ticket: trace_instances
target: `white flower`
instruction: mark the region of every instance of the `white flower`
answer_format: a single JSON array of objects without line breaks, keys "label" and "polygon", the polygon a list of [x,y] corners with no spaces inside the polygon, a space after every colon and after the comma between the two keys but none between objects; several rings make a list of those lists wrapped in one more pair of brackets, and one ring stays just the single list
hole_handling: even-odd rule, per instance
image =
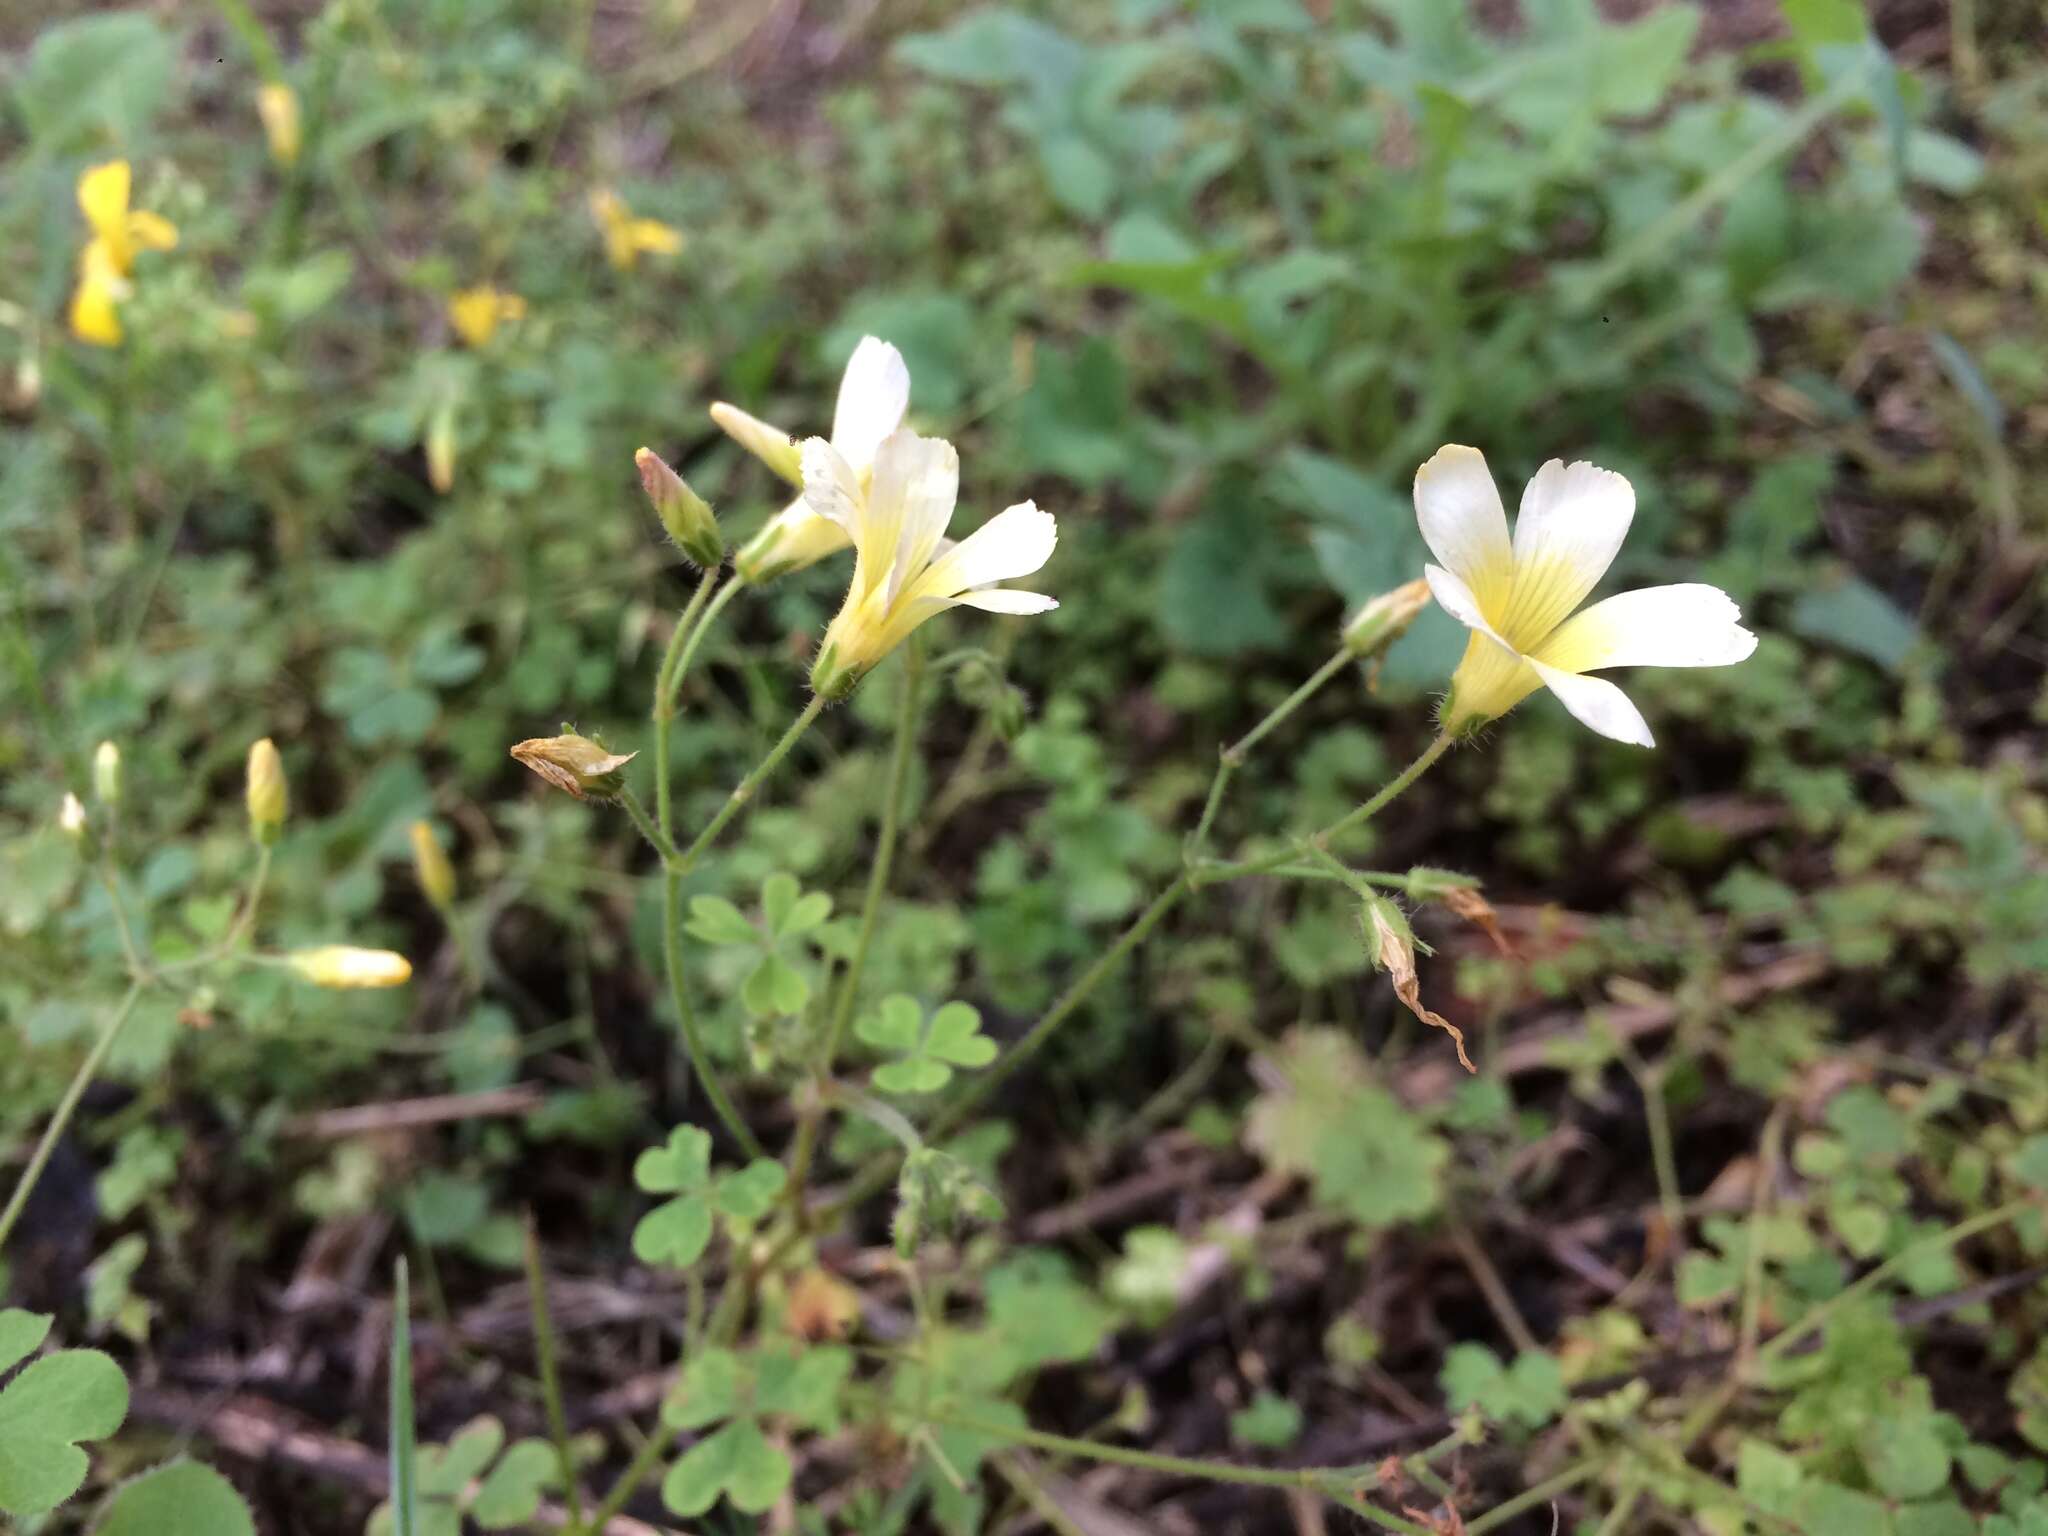
[{"label": "white flower", "polygon": [[814,688],[827,697],[844,697],[865,673],[926,620],[958,604],[1010,615],[1040,613],[1058,605],[1048,596],[993,585],[1038,571],[1054,551],[1057,536],[1054,518],[1027,501],[1007,508],[959,543],[944,547],[944,536],[956,506],[959,472],[956,451],[945,441],[899,430],[881,441],[866,481],[835,445],[814,437],[802,445],[805,498],[813,512],[840,528],[856,549],[855,573],[844,604],[828,628],[812,677]]},{"label": "white flower", "polygon": [[[871,476],[879,444],[900,426],[908,406],[910,379],[902,354],[893,346],[871,335],[863,337],[848,362],[839,389],[830,442],[864,486]],[[815,513],[800,493],[736,554],[735,565],[743,580],[756,585],[810,564],[847,546],[847,531]],[[714,422],[744,448],[801,491],[803,480],[800,452],[793,436],[721,400],[709,408]]]},{"label": "white flower", "polygon": [[1504,508],[1481,452],[1452,444],[1441,449],[1416,474],[1414,494],[1421,534],[1442,565],[1426,566],[1426,577],[1438,604],[1473,631],[1441,712],[1445,729],[1460,735],[1506,712],[1540,686],[1549,688],[1579,721],[1609,738],[1647,747],[1655,744],[1643,717],[1618,687],[1587,672],[1619,666],[1716,666],[1737,663],[1753,653],[1757,638],[1739,625],[1737,604],[1719,589],[1699,583],[1655,587],[1610,597],[1572,616],[1612,563],[1633,518],[1635,495],[1625,476],[1587,463],[1546,462],[1524,491],[1511,545]]}]

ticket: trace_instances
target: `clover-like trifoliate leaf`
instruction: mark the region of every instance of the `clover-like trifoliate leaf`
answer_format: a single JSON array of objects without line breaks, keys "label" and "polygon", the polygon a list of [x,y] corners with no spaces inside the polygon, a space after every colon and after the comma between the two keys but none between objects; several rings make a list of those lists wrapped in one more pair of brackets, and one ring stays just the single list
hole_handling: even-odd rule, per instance
[{"label": "clover-like trifoliate leaf", "polygon": [[969,1004],[949,1002],[926,1017],[912,997],[899,994],[885,998],[875,1011],[857,1024],[857,1033],[866,1042],[901,1059],[879,1066],[873,1074],[876,1086],[893,1093],[932,1093],[950,1082],[954,1067],[973,1068],[988,1065],[996,1056],[996,1044],[980,1033],[980,1016]]},{"label": "clover-like trifoliate leaf", "polygon": [[246,1504],[230,1482],[216,1470],[195,1461],[177,1460],[148,1471],[123,1485],[115,1494],[92,1536],[255,1536],[255,1525]]},{"label": "clover-like trifoliate leaf", "polygon": [[746,1399],[749,1384],[747,1373],[739,1356],[727,1348],[705,1348],[687,1363],[680,1381],[663,1406],[663,1420],[671,1426],[684,1429],[699,1428],[737,1413]]},{"label": "clover-like trifoliate leaf", "polygon": [[671,1468],[662,1485],[663,1502],[674,1513],[685,1518],[701,1515],[715,1503],[722,1492],[739,1512],[760,1515],[772,1507],[790,1484],[794,1470],[787,1455],[769,1443],[757,1424],[749,1419],[735,1419],[696,1444]]},{"label": "clover-like trifoliate leaf", "polygon": [[486,1414],[470,1422],[443,1446],[422,1446],[417,1455],[416,1487],[421,1497],[457,1497],[479,1475],[503,1446],[505,1433],[502,1422]]},{"label": "clover-like trifoliate leaf", "polygon": [[781,1415],[802,1426],[827,1432],[837,1428],[841,1396],[854,1364],[851,1351],[841,1345],[819,1344],[765,1348],[755,1358],[756,1381],[753,1404],[757,1413]]},{"label": "clover-like trifoliate leaf", "polygon": [[831,896],[821,892],[803,893],[794,877],[782,872],[769,877],[762,886],[762,909],[771,937],[778,939],[795,936],[816,928],[829,917],[832,905]]},{"label": "clover-like trifoliate leaf", "polygon": [[688,934],[707,944],[720,947],[757,944],[761,938],[760,932],[731,902],[719,897],[705,895],[691,898],[690,917],[686,927]]},{"label": "clover-like trifoliate leaf", "polygon": [[[0,1510],[17,1515],[40,1514],[68,1500],[84,1482],[90,1462],[78,1445],[107,1437],[120,1428],[128,1409],[128,1386],[120,1367],[107,1355],[93,1350],[70,1350],[37,1359],[21,1370],[0,1392]],[[42,1343],[51,1319],[11,1309],[0,1313],[0,1370],[6,1369]]]},{"label": "clover-like trifoliate leaf", "polygon": [[781,1163],[769,1158],[760,1158],[740,1169],[724,1175],[718,1182],[716,1198],[719,1211],[730,1218],[747,1222],[757,1221],[771,1210],[786,1186],[787,1173]]},{"label": "clover-like trifoliate leaf", "polygon": [[711,1139],[707,1132],[695,1126],[682,1126],[673,1130],[664,1146],[643,1151],[636,1161],[633,1172],[636,1185],[648,1193],[688,1193],[703,1190],[710,1181]]},{"label": "clover-like trifoliate leaf", "polygon": [[523,1528],[529,1525],[540,1504],[542,1492],[559,1473],[557,1451],[545,1441],[526,1438],[511,1445],[479,1487],[468,1511],[471,1519],[484,1530],[495,1531]]},{"label": "clover-like trifoliate leaf", "polygon": [[791,1016],[802,1012],[810,999],[810,986],[801,973],[778,954],[771,952],[764,955],[742,984],[741,999],[750,1012],[760,1018]]},{"label": "clover-like trifoliate leaf", "polygon": [[642,1262],[686,1268],[699,1260],[708,1244],[713,1231],[713,1215],[709,1201],[702,1193],[678,1196],[656,1207],[637,1222],[632,1239],[633,1252]]}]

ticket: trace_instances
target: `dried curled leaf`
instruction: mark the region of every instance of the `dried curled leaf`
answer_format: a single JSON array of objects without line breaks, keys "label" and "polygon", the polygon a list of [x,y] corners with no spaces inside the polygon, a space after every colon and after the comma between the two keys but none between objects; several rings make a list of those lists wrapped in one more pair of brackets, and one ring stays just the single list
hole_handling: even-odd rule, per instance
[{"label": "dried curled leaf", "polygon": [[1448,887],[1440,893],[1439,898],[1445,907],[1455,915],[1482,928],[1501,955],[1512,957],[1516,953],[1501,928],[1497,913],[1478,889],[1471,887]]},{"label": "dried curled leaf", "polygon": [[1446,1032],[1452,1037],[1460,1063],[1470,1073],[1477,1073],[1466,1051],[1462,1031],[1423,1004],[1419,995],[1419,981],[1415,967],[1412,941],[1405,930],[1405,924],[1392,914],[1388,904],[1380,899],[1367,903],[1376,949],[1376,964],[1388,973],[1397,997],[1420,1021]]}]

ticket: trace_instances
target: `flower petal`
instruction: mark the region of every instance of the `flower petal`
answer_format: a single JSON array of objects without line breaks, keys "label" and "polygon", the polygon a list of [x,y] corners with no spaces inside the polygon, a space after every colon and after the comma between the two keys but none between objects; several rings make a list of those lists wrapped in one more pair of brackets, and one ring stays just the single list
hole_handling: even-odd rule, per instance
[{"label": "flower petal", "polygon": [[715,424],[743,448],[784,479],[800,487],[802,483],[801,450],[796,440],[782,430],[725,401],[717,401],[710,406],[709,412]]},{"label": "flower petal", "polygon": [[1533,658],[1525,658],[1549,689],[1579,721],[1601,735],[1623,742],[1648,748],[1654,746],[1653,734],[1638,710],[1619,688],[1604,679],[1567,673]]},{"label": "flower petal", "polygon": [[1425,541],[1442,565],[1461,579],[1486,611],[1500,614],[1507,598],[1513,558],[1503,506],[1483,455],[1474,448],[1447,444],[1418,470],[1413,485],[1418,522]]},{"label": "flower petal", "polygon": [[897,430],[884,440],[876,454],[869,504],[876,558],[890,560],[886,591],[889,600],[925,570],[945,532],[957,503],[959,465],[954,446],[942,439]]},{"label": "flower petal", "polygon": [[1425,565],[1425,578],[1438,605],[1459,621],[1512,653],[1514,649],[1495,632],[1485,617],[1477,598],[1468,585],[1455,574],[1439,566]]},{"label": "flower petal", "polygon": [[178,231],[170,221],[152,212],[138,210],[129,215],[128,228],[134,243],[146,249],[167,250],[175,248],[178,242]]},{"label": "flower petal", "polygon": [[1513,592],[1499,628],[1522,649],[1532,649],[1571,613],[1607,572],[1630,526],[1635,508],[1634,490],[1624,476],[1583,461],[1567,466],[1553,459],[1539,470],[1526,487],[1515,527]]},{"label": "flower petal", "polygon": [[129,161],[116,160],[91,167],[82,174],[77,185],[78,201],[82,212],[96,233],[119,249],[127,246],[127,212],[130,199],[132,174]]},{"label": "flower petal", "polygon": [[1037,572],[1050,557],[1057,543],[1056,519],[1029,501],[1006,508],[932,564],[918,584],[920,595],[946,598]]},{"label": "flower petal", "polygon": [[831,437],[832,443],[857,470],[870,467],[882,442],[899,428],[908,406],[910,377],[899,349],[871,335],[863,337],[848,362],[840,385]]},{"label": "flower petal", "polygon": [[864,499],[857,475],[841,454],[825,439],[814,437],[805,439],[801,447],[803,499],[814,513],[840,526],[857,546],[861,543],[865,517]]},{"label": "flower petal", "polygon": [[1699,667],[1729,665],[1746,659],[1756,649],[1756,637],[1740,625],[1737,603],[1719,589],[1707,584],[1677,584],[1633,591],[1608,598],[1567,619],[1537,650],[1542,661],[1558,670],[1577,673],[1619,666]]},{"label": "flower petal", "polygon": [[970,590],[959,594],[950,601],[995,613],[1025,615],[1047,612],[1060,606],[1056,600],[1044,594],[1014,588],[991,587]]}]

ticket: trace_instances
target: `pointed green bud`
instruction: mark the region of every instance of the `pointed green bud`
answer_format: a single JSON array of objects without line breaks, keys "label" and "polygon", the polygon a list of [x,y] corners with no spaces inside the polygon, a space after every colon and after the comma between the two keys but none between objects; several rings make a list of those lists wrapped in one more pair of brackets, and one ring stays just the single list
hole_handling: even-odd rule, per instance
[{"label": "pointed green bud", "polygon": [[672,540],[685,556],[706,570],[717,568],[723,560],[724,543],[712,508],[659,456],[643,446],[634,455],[643,488]]},{"label": "pointed green bud", "polygon": [[111,808],[119,804],[122,788],[121,757],[118,747],[110,740],[103,740],[96,749],[93,765],[93,778],[95,797],[103,805]]}]

